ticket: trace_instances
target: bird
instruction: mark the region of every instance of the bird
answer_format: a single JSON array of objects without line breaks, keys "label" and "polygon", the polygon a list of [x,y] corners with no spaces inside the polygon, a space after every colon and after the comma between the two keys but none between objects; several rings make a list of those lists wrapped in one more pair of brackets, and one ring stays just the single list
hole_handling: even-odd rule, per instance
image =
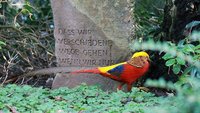
[{"label": "bird", "polygon": [[91,69],[78,70],[76,71],[70,72],[70,74],[88,73],[103,75],[101,76],[103,76],[114,80],[120,82],[120,83],[117,88],[119,90],[121,90],[124,84],[125,85],[126,83],[127,87],[127,90],[130,91],[131,91],[132,87],[132,85],[136,80],[144,75],[149,70],[150,64],[150,59],[148,53],[144,52],[145,51],[141,51],[133,54],[133,55],[128,61],[112,65],[108,66],[99,67]]},{"label": "bird", "polygon": [[38,70],[23,74],[23,75],[12,78],[6,81],[5,83],[8,83],[24,77],[29,77],[37,75],[42,75],[56,73],[67,73],[72,74],[89,73],[98,74],[103,76],[114,80],[120,82],[120,83],[117,88],[119,90],[121,90],[124,84],[125,85],[126,83],[127,87],[127,91],[131,91],[132,87],[132,85],[136,80],[144,75],[149,70],[150,64],[150,59],[148,53],[144,52],[146,51],[141,51],[139,52],[135,52],[129,60],[121,63],[115,64],[108,66],[98,67],[90,69],[85,69],[73,71],[71,71],[73,67],[72,68],[68,67],[61,67],[47,68]]}]

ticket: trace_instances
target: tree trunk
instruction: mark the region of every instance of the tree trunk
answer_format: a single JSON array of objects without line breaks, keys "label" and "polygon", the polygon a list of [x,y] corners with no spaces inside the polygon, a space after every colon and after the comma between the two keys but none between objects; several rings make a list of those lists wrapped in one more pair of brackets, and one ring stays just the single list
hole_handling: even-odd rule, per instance
[{"label": "tree trunk", "polygon": [[191,22],[195,20],[200,20],[200,13],[199,8],[200,0],[175,0],[173,3],[173,0],[166,0],[166,4],[164,10],[164,17],[162,26],[164,34],[164,40],[170,40],[176,43],[181,40],[185,38],[184,34],[183,33],[186,25]]}]

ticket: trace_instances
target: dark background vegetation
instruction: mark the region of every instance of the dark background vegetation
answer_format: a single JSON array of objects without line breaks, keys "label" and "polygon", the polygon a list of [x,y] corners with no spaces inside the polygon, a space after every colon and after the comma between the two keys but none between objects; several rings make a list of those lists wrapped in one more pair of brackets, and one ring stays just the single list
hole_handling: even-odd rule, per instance
[{"label": "dark background vegetation", "polygon": [[[187,40],[188,35],[194,30],[199,30],[200,25],[198,25],[186,28],[186,25],[195,21],[199,21],[200,19],[200,1],[198,0],[175,0],[173,4],[172,0],[140,0],[136,0],[135,3],[135,7],[134,18],[136,22],[136,33],[135,38],[139,38],[143,40],[147,40],[152,39],[155,41],[167,42],[168,41],[172,42],[176,44],[179,44],[180,42],[189,43]],[[153,54],[152,55],[151,57],[153,62],[152,61],[151,71],[147,74],[151,75],[147,78],[157,79],[161,77],[165,77],[165,80],[176,82],[180,76],[181,74],[182,73],[178,73],[174,74],[172,69],[169,69],[165,64],[166,60],[161,57],[165,54],[163,53],[157,52],[153,52],[149,52]],[[198,43],[200,42],[192,42],[196,45],[200,44]]]},{"label": "dark background vegetation", "polygon": [[[16,7],[17,6],[11,5],[17,3],[17,0],[15,2],[7,2],[1,3],[0,13],[1,15],[0,24],[1,22],[0,31],[0,35],[1,41],[6,43],[6,45],[2,47],[0,58],[0,64],[1,73],[0,71],[1,78],[1,82],[9,79],[13,77],[29,71],[43,68],[52,67],[56,67],[54,51],[54,46],[53,29],[54,29],[52,12],[49,0],[33,0],[25,3],[24,7],[20,8]],[[21,80],[16,83],[30,84],[38,86],[45,85],[46,80],[48,76],[44,77],[36,77],[27,79],[24,81]]]}]

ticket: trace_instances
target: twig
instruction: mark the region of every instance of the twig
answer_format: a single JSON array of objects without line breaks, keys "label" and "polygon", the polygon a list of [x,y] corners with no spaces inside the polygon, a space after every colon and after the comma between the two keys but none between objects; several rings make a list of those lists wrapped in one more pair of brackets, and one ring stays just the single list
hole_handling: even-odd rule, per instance
[{"label": "twig", "polygon": [[16,110],[17,109],[8,105],[6,105],[10,110],[11,113],[20,113]]},{"label": "twig", "polygon": [[34,86],[38,83],[39,79],[38,77],[37,81],[32,85]]},{"label": "twig", "polygon": [[2,83],[0,84],[3,85],[5,83],[8,77],[8,65],[7,68],[4,64],[4,68],[6,75],[5,73],[5,77]]},{"label": "twig", "polygon": [[[34,77],[30,77],[29,79],[24,82],[27,83]],[[23,82],[25,80],[23,77]]]}]

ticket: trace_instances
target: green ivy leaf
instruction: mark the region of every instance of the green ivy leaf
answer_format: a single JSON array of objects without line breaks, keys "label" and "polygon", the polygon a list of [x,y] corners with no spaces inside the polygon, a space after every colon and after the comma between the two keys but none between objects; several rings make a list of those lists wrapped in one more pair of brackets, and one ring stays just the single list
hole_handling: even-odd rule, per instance
[{"label": "green ivy leaf", "polygon": [[191,66],[187,67],[184,71],[182,75],[183,76],[189,73],[192,69],[193,67],[194,69],[194,66]]},{"label": "green ivy leaf", "polygon": [[0,45],[6,45],[6,43],[2,41],[0,41]]},{"label": "green ivy leaf", "polygon": [[200,55],[196,55],[192,58],[195,60],[199,60],[200,59]]},{"label": "green ivy leaf", "polygon": [[176,59],[177,63],[181,65],[185,65],[185,60],[178,57]]},{"label": "green ivy leaf", "polygon": [[195,47],[193,48],[197,50],[200,49],[200,44]]},{"label": "green ivy leaf", "polygon": [[185,45],[183,49],[183,52],[186,53],[194,52],[194,50],[195,46],[191,44],[187,44],[189,45]]},{"label": "green ivy leaf", "polygon": [[5,104],[0,102],[0,109],[4,108],[5,106]]},{"label": "green ivy leaf", "polygon": [[173,70],[174,74],[178,74],[180,72],[181,68],[182,67],[178,64],[174,64],[176,65],[173,65]]},{"label": "green ivy leaf", "polygon": [[164,64],[169,67],[175,64],[176,60],[175,59],[171,59],[169,60]]},{"label": "green ivy leaf", "polygon": [[22,89],[27,91],[28,90],[32,89],[32,87],[28,85],[24,85],[22,88]]},{"label": "green ivy leaf", "polygon": [[175,57],[171,55],[172,54],[167,53],[162,57],[165,61],[166,60],[173,58]]},{"label": "green ivy leaf", "polygon": [[200,50],[195,50],[196,53],[200,53]]}]

